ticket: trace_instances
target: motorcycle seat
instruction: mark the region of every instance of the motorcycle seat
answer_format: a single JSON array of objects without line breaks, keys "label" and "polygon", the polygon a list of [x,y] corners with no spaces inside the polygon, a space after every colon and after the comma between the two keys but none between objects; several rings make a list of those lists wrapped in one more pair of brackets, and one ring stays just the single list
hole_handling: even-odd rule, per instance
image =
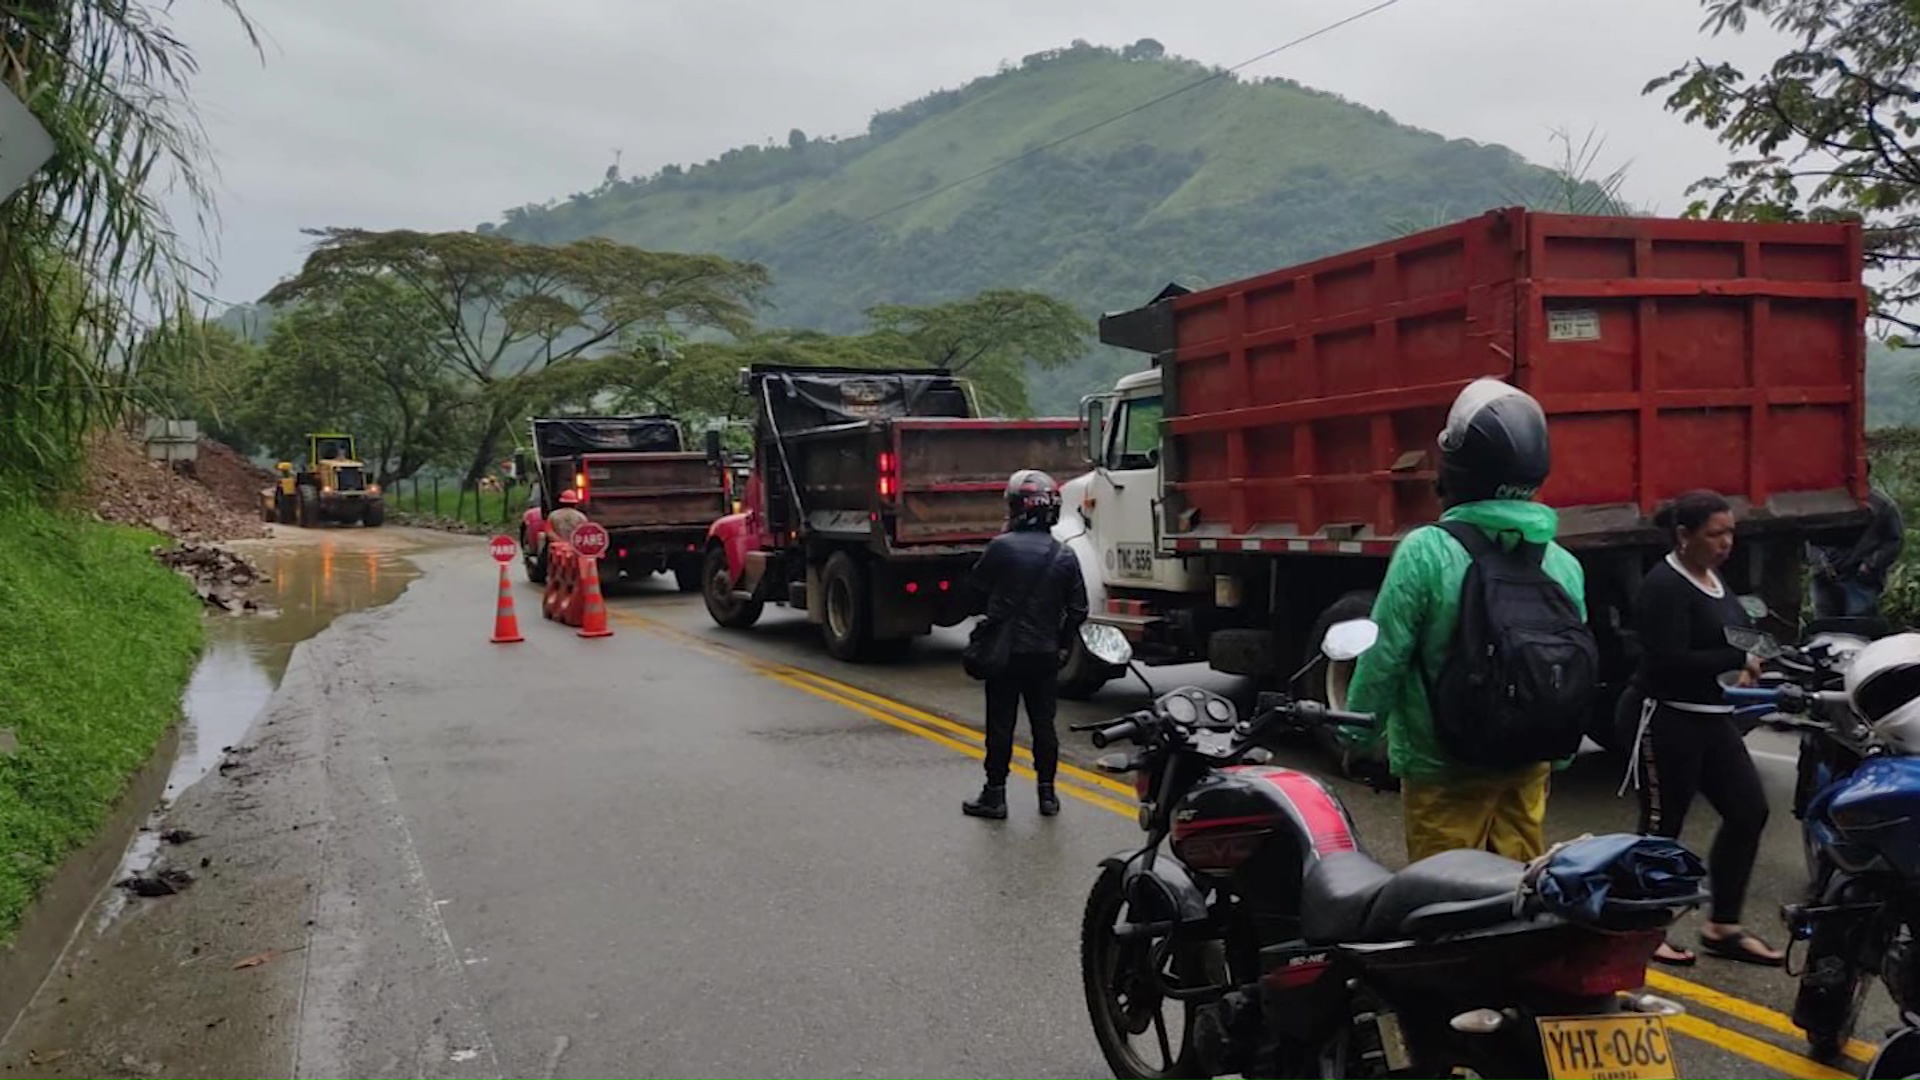
[{"label": "motorcycle seat", "polygon": [[1463,849],[1438,853],[1392,873],[1360,852],[1335,853],[1316,860],[1302,882],[1302,936],[1312,944],[1395,941],[1494,926],[1514,919],[1512,902],[1525,869],[1522,864],[1485,851]]}]

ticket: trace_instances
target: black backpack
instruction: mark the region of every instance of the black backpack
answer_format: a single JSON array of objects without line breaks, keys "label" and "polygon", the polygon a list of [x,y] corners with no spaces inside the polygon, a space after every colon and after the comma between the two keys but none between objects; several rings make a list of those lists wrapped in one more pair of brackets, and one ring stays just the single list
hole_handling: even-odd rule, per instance
[{"label": "black backpack", "polygon": [[1450,655],[1429,691],[1433,728],[1443,750],[1462,763],[1489,768],[1510,768],[1568,757],[1577,752],[1588,725],[1597,682],[1598,651],[1595,639],[1570,594],[1544,571],[1545,545],[1520,543],[1511,552],[1466,521],[1436,524],[1464,547],[1473,560],[1463,583],[1458,624]]}]

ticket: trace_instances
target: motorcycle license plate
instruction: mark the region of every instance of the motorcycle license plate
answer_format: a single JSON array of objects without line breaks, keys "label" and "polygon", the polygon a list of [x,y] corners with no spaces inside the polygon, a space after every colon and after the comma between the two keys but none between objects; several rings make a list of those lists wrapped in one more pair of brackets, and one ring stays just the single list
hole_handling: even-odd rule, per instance
[{"label": "motorcycle license plate", "polygon": [[1664,1019],[1657,1015],[1623,1013],[1617,1014],[1537,1019],[1549,1077],[1553,1080],[1676,1080],[1678,1073]]}]

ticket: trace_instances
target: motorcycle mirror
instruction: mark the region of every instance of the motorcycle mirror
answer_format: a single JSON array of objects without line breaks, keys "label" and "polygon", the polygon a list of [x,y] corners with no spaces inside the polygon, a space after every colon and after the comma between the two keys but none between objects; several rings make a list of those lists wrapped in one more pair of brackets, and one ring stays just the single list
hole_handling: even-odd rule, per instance
[{"label": "motorcycle mirror", "polygon": [[1768,618],[1771,614],[1770,609],[1763,599],[1756,595],[1743,595],[1738,597],[1738,602],[1748,617],[1757,620]]},{"label": "motorcycle mirror", "polygon": [[1079,632],[1081,640],[1090,655],[1105,663],[1117,666],[1128,664],[1132,658],[1131,645],[1119,628],[1106,624],[1088,622],[1081,625]]},{"label": "motorcycle mirror", "polygon": [[1332,661],[1341,662],[1353,660],[1371,649],[1378,640],[1379,626],[1370,619],[1354,619],[1335,624],[1329,628],[1320,645],[1321,653]]},{"label": "motorcycle mirror", "polygon": [[1759,631],[1737,627],[1727,627],[1724,631],[1724,639],[1733,647],[1766,660],[1776,659],[1784,655],[1784,650],[1771,636]]}]

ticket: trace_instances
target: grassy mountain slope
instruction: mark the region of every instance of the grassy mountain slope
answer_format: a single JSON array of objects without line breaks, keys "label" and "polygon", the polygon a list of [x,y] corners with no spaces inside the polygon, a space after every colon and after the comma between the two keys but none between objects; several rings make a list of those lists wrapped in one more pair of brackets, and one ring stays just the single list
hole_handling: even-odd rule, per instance
[{"label": "grassy mountain slope", "polygon": [[[1553,178],[1505,148],[1453,140],[1397,124],[1383,114],[1278,78],[1248,83],[1225,77],[1056,147],[1036,148],[1206,76],[1201,64],[1158,57],[1158,46],[1145,41],[1119,51],[1083,45],[1037,54],[998,73],[875,116],[866,135],[844,140],[809,139],[796,130],[784,144],[737,148],[705,164],[607,184],[548,205],[515,208],[497,228],[517,238],[554,243],[590,234],[655,248],[713,251],[765,261],[776,275],[770,323],[842,331],[859,327],[863,310],[878,302],[938,302],[992,286],[1036,288],[1061,296],[1092,314],[1142,303],[1170,279],[1199,286],[1372,242],[1411,228],[1547,195]],[[1110,352],[1072,370],[1038,377],[1036,402],[1058,411],[1139,359]],[[946,192],[941,186],[1031,150],[1016,163]],[[862,225],[861,219],[918,198],[923,200]]]}]

